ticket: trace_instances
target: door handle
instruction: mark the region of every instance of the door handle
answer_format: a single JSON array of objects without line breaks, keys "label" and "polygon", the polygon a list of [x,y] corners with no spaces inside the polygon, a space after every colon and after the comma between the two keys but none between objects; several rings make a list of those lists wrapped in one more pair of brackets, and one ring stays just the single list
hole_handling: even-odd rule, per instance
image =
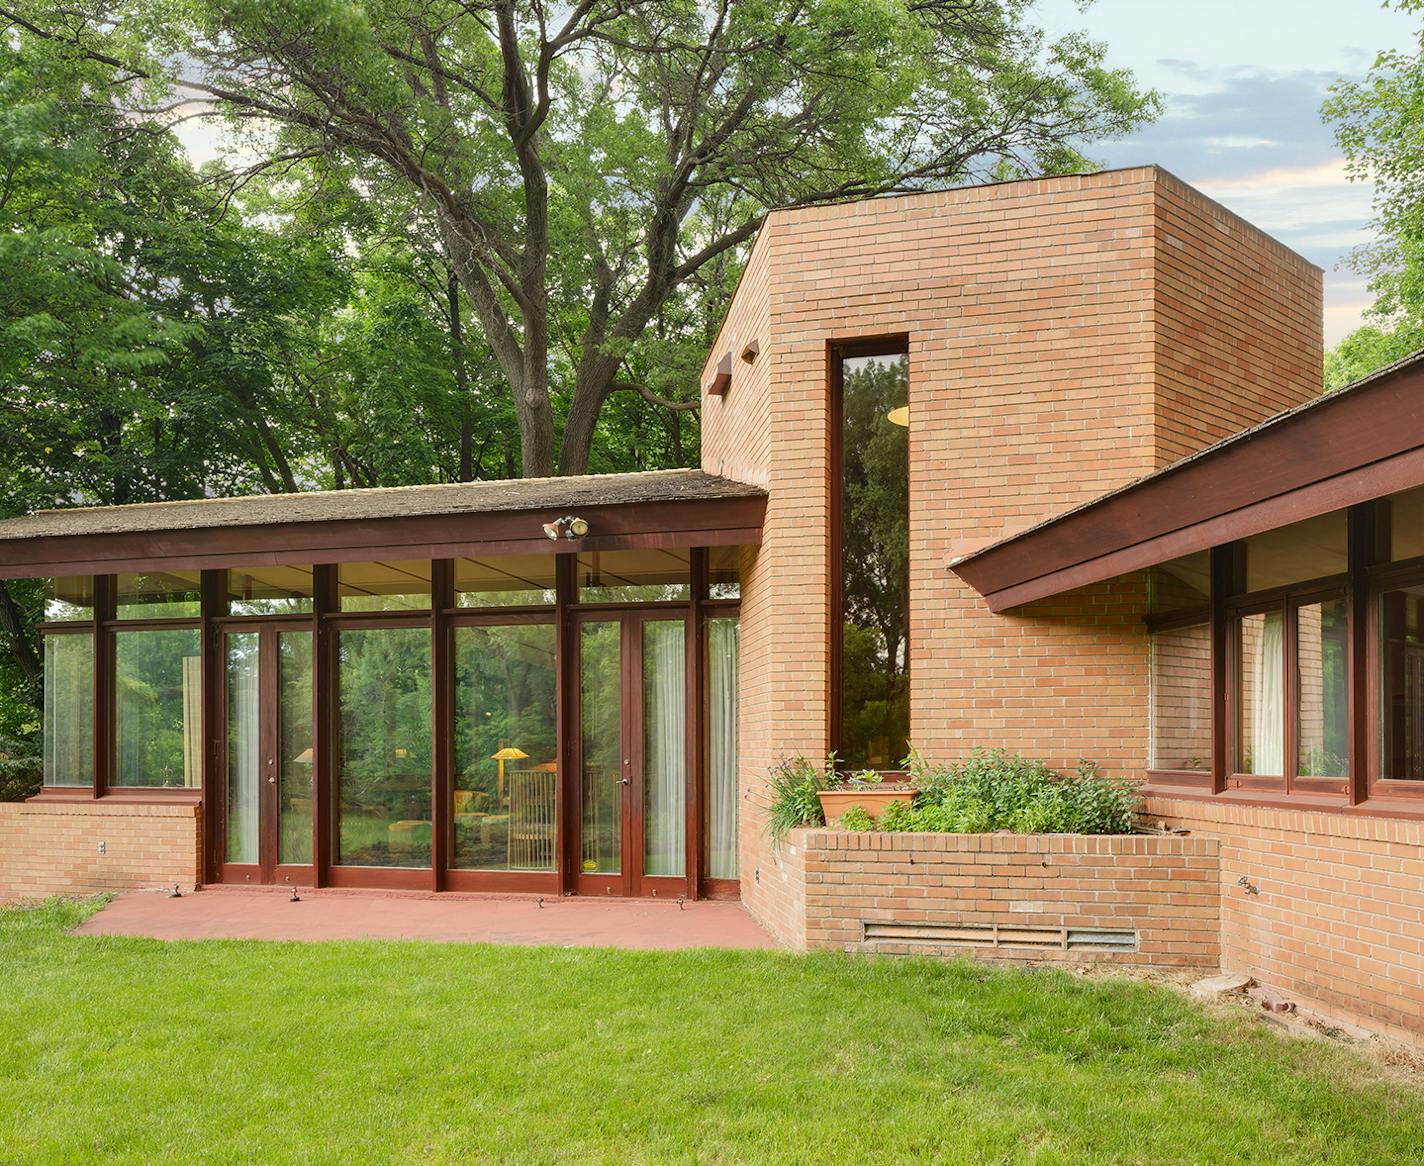
[{"label": "door handle", "polygon": [[630,778],[626,777],[622,777],[614,779],[618,784],[625,785],[629,785],[631,780]]}]

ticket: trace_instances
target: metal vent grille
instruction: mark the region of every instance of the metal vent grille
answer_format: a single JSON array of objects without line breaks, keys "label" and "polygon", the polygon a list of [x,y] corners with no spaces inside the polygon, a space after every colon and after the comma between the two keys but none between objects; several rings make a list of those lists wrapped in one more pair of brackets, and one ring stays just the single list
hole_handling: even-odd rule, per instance
[{"label": "metal vent grille", "polygon": [[1026,925],[863,921],[863,941],[870,944],[881,943],[928,948],[958,947],[969,948],[1001,948],[1006,947],[1091,951],[1136,951],[1138,946],[1138,933],[1132,929],[1075,928]]}]

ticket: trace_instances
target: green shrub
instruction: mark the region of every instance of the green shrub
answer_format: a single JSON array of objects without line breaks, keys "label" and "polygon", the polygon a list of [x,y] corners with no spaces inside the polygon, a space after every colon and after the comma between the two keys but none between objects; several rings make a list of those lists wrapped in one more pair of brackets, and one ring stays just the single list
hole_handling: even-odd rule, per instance
[{"label": "green shrub", "polygon": [[773,842],[779,845],[791,830],[800,826],[825,825],[825,820],[816,792],[842,783],[834,771],[834,755],[828,760],[824,770],[819,769],[804,757],[799,755],[793,759],[783,758],[769,773],[769,791],[771,796],[768,829]]},{"label": "green shrub", "polygon": [[12,738],[0,737],[0,801],[19,801],[27,799],[40,791],[42,779],[42,757],[34,746]]},{"label": "green shrub", "polygon": [[877,826],[876,822],[864,808],[857,804],[853,804],[842,814],[837,823],[838,828],[842,830],[859,832],[875,830]]}]

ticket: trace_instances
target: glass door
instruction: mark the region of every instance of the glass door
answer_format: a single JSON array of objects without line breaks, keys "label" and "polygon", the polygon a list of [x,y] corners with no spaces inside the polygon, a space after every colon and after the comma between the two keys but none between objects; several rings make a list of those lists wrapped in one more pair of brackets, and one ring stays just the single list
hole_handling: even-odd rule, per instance
[{"label": "glass door", "polygon": [[580,894],[663,895],[674,897],[688,892],[688,656],[686,619],[680,614],[669,617],[662,612],[627,612],[618,614],[582,616],[578,624],[579,678],[579,866],[578,887]]},{"label": "glass door", "polygon": [[241,626],[224,632],[223,769],[225,781],[223,882],[310,883],[312,876],[313,833],[312,640],[309,630],[284,630],[281,625]]}]

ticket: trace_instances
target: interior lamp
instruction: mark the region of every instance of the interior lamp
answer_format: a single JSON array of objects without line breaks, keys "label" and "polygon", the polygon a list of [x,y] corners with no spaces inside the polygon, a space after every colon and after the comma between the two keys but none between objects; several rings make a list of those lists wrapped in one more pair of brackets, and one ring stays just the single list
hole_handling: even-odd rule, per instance
[{"label": "interior lamp", "polygon": [[893,409],[886,414],[886,419],[893,424],[901,427],[908,428],[910,423],[909,416],[909,406],[906,404]]}]

